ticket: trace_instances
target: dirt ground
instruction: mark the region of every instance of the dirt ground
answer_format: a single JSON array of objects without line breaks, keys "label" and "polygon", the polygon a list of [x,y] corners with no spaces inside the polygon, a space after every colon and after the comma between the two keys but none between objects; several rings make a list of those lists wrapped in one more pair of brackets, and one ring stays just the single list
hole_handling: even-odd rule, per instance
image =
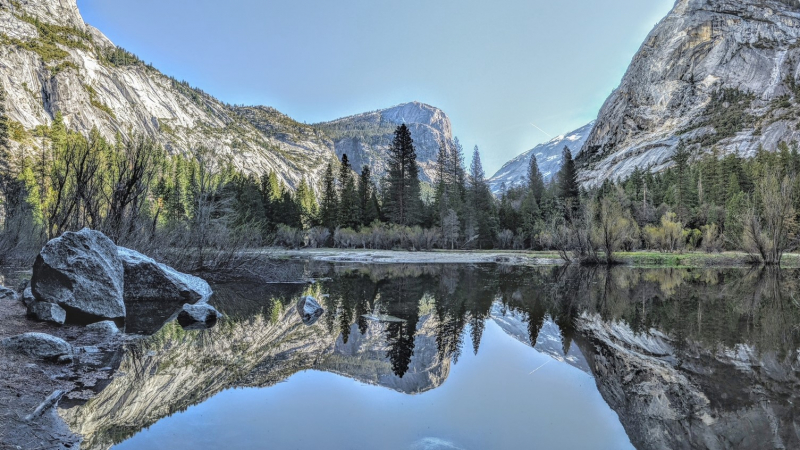
[{"label": "dirt ground", "polygon": [[115,349],[121,345],[121,338],[115,337],[110,338],[91,332],[80,326],[58,326],[26,319],[26,307],[20,301],[0,300],[0,339],[27,332],[41,332],[63,338],[79,350],[87,346],[95,346],[99,352],[78,354],[74,363],[64,365],[32,359],[0,348],[0,449],[71,449],[79,447],[80,437],[71,433],[54,408],[49,408],[29,422],[23,419],[57,389],[66,392],[60,402],[61,407],[85,400],[91,394],[86,390],[101,384],[103,378],[110,376],[110,371],[99,370],[102,365],[111,363]]}]

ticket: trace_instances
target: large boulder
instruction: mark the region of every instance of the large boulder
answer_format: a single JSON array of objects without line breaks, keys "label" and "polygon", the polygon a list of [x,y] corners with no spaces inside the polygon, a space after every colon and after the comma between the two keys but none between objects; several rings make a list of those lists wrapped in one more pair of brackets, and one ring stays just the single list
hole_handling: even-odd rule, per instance
[{"label": "large boulder", "polygon": [[39,333],[26,333],[3,339],[0,344],[7,349],[19,353],[24,354],[30,357],[39,359],[56,360],[63,356],[67,356],[72,355],[72,346],[62,339],[47,334]]},{"label": "large boulder", "polygon": [[195,305],[185,304],[177,316],[177,320],[180,326],[187,330],[195,330],[211,328],[215,326],[220,314],[215,308],[208,304],[204,303]]},{"label": "large boulder", "polygon": [[7,287],[0,286],[0,301],[9,300],[14,302],[17,298],[17,294],[14,290],[6,288]]},{"label": "large boulder", "polygon": [[124,298],[127,305],[139,302],[157,302],[167,304],[174,304],[178,306],[185,303],[193,304],[206,301],[212,294],[212,290],[206,281],[197,277],[179,272],[140,253],[123,247],[118,247],[118,254],[124,268]]},{"label": "large boulder", "polygon": [[28,316],[40,321],[50,322],[55,323],[60,325],[65,323],[66,319],[66,311],[58,305],[53,303],[34,301],[28,305],[27,311]]},{"label": "large boulder", "polygon": [[33,295],[38,301],[58,304],[79,320],[95,321],[99,319],[115,319],[125,317],[126,311],[123,295],[124,289],[124,269],[117,252],[117,246],[107,237],[99,232],[87,229],[76,232],[68,232],[46,244],[34,263],[31,285]]},{"label": "large boulder", "polygon": [[324,312],[324,310],[319,304],[316,299],[310,296],[305,296],[300,299],[297,304],[297,310],[304,324],[309,326],[314,324]]}]

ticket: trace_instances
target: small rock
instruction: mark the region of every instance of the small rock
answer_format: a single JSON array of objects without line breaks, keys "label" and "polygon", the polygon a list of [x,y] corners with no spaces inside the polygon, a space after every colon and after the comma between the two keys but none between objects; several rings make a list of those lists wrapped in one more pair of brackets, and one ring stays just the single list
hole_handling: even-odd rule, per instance
[{"label": "small rock", "polygon": [[32,301],[28,306],[28,316],[40,321],[56,323],[56,324],[63,325],[66,319],[66,311],[58,305],[52,303]]},{"label": "small rock", "polygon": [[178,322],[185,330],[194,330],[211,328],[216,325],[217,320],[220,315],[218,311],[210,305],[203,303],[194,305],[184,304],[182,309],[177,317]]},{"label": "small rock", "polygon": [[305,296],[298,301],[297,306],[297,310],[304,324],[308,326],[313,325],[324,312],[324,310],[314,298],[310,296]]},{"label": "small rock", "polygon": [[120,333],[120,330],[114,322],[109,320],[110,321],[103,321],[90,324],[86,326],[86,329],[90,331],[108,335],[114,335]]},{"label": "small rock", "polygon": [[71,355],[65,355],[59,356],[56,361],[60,364],[68,364],[73,362],[74,360],[74,356],[70,354]]},{"label": "small rock", "polygon": [[22,300],[25,305],[29,306],[37,301],[36,300],[33,295],[32,290],[29,286],[23,290],[22,296]]},{"label": "small rock", "polygon": [[17,293],[11,289],[1,286],[0,287],[0,301],[8,300],[12,301],[16,301],[17,299]]},{"label": "small rock", "polygon": [[72,354],[72,346],[62,339],[43,333],[27,333],[6,338],[1,341],[2,346],[9,350],[26,355],[33,358],[43,359],[56,360],[61,356]]}]

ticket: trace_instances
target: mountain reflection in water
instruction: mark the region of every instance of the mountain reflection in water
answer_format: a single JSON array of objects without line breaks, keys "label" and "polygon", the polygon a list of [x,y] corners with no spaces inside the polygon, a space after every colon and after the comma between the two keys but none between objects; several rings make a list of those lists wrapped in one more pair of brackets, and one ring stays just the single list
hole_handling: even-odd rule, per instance
[{"label": "mountain reflection in water", "polygon": [[[254,285],[239,283],[216,285],[213,303],[229,317],[213,330],[186,332],[172,322],[152,336],[122,350],[120,365],[111,384],[86,404],[59,411],[75,431],[85,436],[84,448],[106,448],[132,438],[120,448],[149,448],[140,444],[201,415],[207,416],[257,398],[282,410],[259,410],[276,416],[264,421],[279,423],[280,412],[302,414],[304,410],[288,400],[309,403],[364,398],[387,404],[386,448],[396,448],[387,435],[395,429],[414,428],[413,417],[426,418],[435,435],[414,437],[420,448],[474,448],[487,443],[482,436],[457,440],[471,428],[459,428],[438,418],[457,413],[437,407],[458,401],[448,388],[460,388],[462,398],[478,399],[472,410],[480,413],[485,423],[506,423],[502,439],[494,441],[495,448],[522,442],[549,448],[615,448],[632,445],[638,448],[800,448],[796,409],[800,307],[795,298],[799,277],[796,271],[734,269],[714,270],[552,267],[383,265],[313,267],[310,274],[323,280],[315,284]],[[344,425],[351,417],[338,417],[335,412],[305,411],[307,417],[293,417],[296,434],[314,434],[320,423]],[[293,305],[301,295],[314,295],[327,311],[314,326],[304,326]],[[515,381],[511,374],[524,370],[538,381]],[[508,394],[502,388],[519,389],[517,397],[502,400],[486,398]],[[548,416],[569,415],[563,424],[544,423]],[[573,390],[572,395],[553,396],[554,387]],[[258,434],[242,429],[233,434],[254,439]],[[440,402],[418,403],[429,393]],[[203,430],[193,436],[202,447]],[[529,425],[512,426],[521,416]],[[354,448],[360,448],[358,436],[351,436]],[[245,439],[229,445],[246,448]],[[607,416],[608,405],[618,416]],[[535,443],[527,433],[538,432]]]}]

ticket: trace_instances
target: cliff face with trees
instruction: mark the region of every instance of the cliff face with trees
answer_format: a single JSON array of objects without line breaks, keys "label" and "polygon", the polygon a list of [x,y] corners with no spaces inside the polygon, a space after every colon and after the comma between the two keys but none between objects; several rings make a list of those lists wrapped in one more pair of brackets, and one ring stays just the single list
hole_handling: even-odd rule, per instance
[{"label": "cliff face with trees", "polygon": [[672,164],[671,158],[681,141],[693,150],[709,153],[716,147],[720,153],[751,157],[761,148],[775,149],[781,141],[790,142],[800,139],[800,89],[800,46],[800,10],[796,1],[760,0],[678,0],[673,9],[652,31],[635,56],[620,85],[606,101],[581,154],[581,181],[588,185],[596,186],[608,178],[626,178],[636,169],[661,170]]}]

